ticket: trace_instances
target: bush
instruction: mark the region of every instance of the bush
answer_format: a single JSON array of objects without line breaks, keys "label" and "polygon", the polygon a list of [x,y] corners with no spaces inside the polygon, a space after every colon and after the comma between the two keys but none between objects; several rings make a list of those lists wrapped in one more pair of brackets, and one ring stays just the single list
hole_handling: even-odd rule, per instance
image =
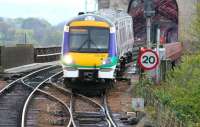
[{"label": "bush", "polygon": [[162,103],[167,105],[176,113],[177,117],[181,120],[190,122],[195,123],[200,123],[200,54],[195,54],[197,55],[193,55],[185,56],[182,58],[183,62],[178,67],[173,70],[169,72],[165,83],[160,87],[155,89],[155,93]]}]

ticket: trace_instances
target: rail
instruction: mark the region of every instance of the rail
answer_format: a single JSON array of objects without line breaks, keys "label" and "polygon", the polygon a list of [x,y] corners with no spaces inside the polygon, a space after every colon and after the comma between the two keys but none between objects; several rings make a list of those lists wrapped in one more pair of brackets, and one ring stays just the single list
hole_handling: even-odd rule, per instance
[{"label": "rail", "polygon": [[[2,100],[1,106],[5,108],[5,111],[4,111],[0,113],[10,112],[12,109],[12,113],[8,113],[7,115],[0,114],[2,115],[2,118],[0,119],[4,120],[4,122],[3,124],[7,125],[9,120],[9,122],[13,124],[11,125],[17,126],[21,124],[21,119],[19,119],[18,115],[20,115],[21,116],[19,112],[18,111],[22,109],[24,105],[23,100],[26,100],[29,95],[32,91],[28,85],[23,85],[25,84],[21,81],[26,78],[30,78],[32,82],[33,81],[31,77],[38,76],[42,75],[46,76],[44,77],[36,84],[34,85],[37,85],[45,79],[50,76],[50,72],[47,76],[44,72],[45,70],[49,70],[50,68],[54,68],[54,66],[49,66],[45,68],[43,68],[41,69],[33,72],[25,76],[14,81],[5,87],[0,91],[0,93]],[[5,107],[8,103],[11,105],[13,105],[12,107],[8,106],[9,107]],[[5,97],[6,97],[6,100],[2,99]],[[16,101],[18,101],[21,103],[16,103]],[[57,69],[54,69],[54,71],[57,71]],[[14,94],[10,95],[10,92]],[[17,100],[16,97],[16,96],[18,96]],[[13,108],[14,105],[16,108]],[[39,73],[40,73],[42,74],[39,75]],[[7,100],[8,98],[9,102]],[[17,113],[17,117],[16,115]]]},{"label": "rail", "polygon": [[34,95],[35,92],[38,91],[39,87],[40,87],[51,78],[61,73],[59,72],[55,74],[48,78],[44,80],[38,85],[37,84],[37,88],[36,86],[33,91],[29,94],[28,98],[27,98],[23,108],[22,114],[21,127],[25,127],[25,120],[26,116],[27,108],[30,102],[30,101]]},{"label": "rail", "polygon": [[50,56],[61,55],[61,53],[52,53],[54,54],[49,54],[37,55],[37,57],[39,57]]},{"label": "rail", "polygon": [[70,127],[72,122],[72,117],[73,119],[72,113],[70,111],[70,107],[69,109],[68,105],[65,105],[67,104],[58,98],[54,96],[49,93],[39,89],[36,91],[38,91],[52,98],[57,101],[63,105],[64,105],[64,106],[69,112],[70,116],[70,120],[67,126],[68,127]]},{"label": "rail", "polygon": [[[58,90],[66,93],[70,95],[71,99],[72,98],[72,94],[71,90],[58,86],[57,84],[52,81],[52,77],[49,81],[54,88],[58,89]],[[69,111],[71,116],[69,116],[73,119],[70,119],[69,123],[70,123],[74,126],[72,127],[76,127],[76,125],[73,118],[72,108],[72,104],[70,101],[70,106],[68,107],[70,107]]]},{"label": "rail", "polygon": [[112,118],[110,114],[107,102],[106,94],[104,97],[104,101],[103,99],[104,103],[105,111],[108,118],[112,125],[112,127],[118,127],[118,126]]},{"label": "rail", "polygon": [[[110,113],[107,105],[107,99],[104,94],[103,99],[103,104],[101,104],[95,100],[86,96],[85,96],[81,94],[74,94],[78,97],[82,97],[81,98],[86,100],[90,102],[91,103],[95,104],[97,106],[101,109],[101,111],[105,113],[105,118],[106,116],[105,120],[107,121],[109,127],[118,127],[116,123],[113,120]],[[72,114],[73,110],[72,108],[73,106],[73,101],[72,103],[73,99],[73,92],[72,92],[69,90],[65,88],[59,86],[54,83],[50,80],[50,82],[52,85],[53,86],[58,89],[71,95],[70,104],[70,109],[73,117],[73,112]],[[73,126],[76,127],[76,125],[73,119],[72,122],[71,120]]]},{"label": "rail", "polygon": [[53,66],[48,66],[50,67],[43,68],[39,70],[33,72],[27,75],[25,75],[25,76],[14,81],[9,84],[1,90],[0,91],[0,95],[6,90],[13,86],[14,84],[15,83],[24,79],[30,76],[31,75],[35,74],[39,72],[52,67]]}]

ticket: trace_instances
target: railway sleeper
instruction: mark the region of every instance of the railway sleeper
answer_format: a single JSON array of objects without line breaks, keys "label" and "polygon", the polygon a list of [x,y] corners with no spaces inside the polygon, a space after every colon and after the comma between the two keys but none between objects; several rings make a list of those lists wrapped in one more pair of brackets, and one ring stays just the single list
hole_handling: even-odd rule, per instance
[{"label": "railway sleeper", "polygon": [[73,115],[77,118],[105,118],[105,114],[101,112],[77,112]]},{"label": "railway sleeper", "polygon": [[107,125],[103,124],[80,124],[79,127],[107,127],[109,125],[105,124]]},{"label": "railway sleeper", "polygon": [[88,119],[85,118],[83,119],[84,118],[80,119],[75,122],[77,126],[78,124],[78,127],[105,127],[109,125],[107,123],[106,120],[103,120],[98,118]]},{"label": "railway sleeper", "polygon": [[64,111],[60,110],[56,111],[47,112],[52,115],[57,116],[63,117],[67,115],[66,114]]},{"label": "railway sleeper", "polygon": [[68,121],[70,120],[63,118],[62,118],[60,119],[49,120],[49,123],[54,126],[64,126],[67,122]]},{"label": "railway sleeper", "polygon": [[87,124],[83,124],[79,126],[84,127],[105,127],[105,124],[103,125],[90,124],[89,125]]},{"label": "railway sleeper", "polygon": [[103,122],[101,121],[106,121],[104,119],[100,118],[94,118],[90,117],[92,118],[80,118],[76,120],[80,123],[78,124],[95,124],[96,123],[97,124]]}]

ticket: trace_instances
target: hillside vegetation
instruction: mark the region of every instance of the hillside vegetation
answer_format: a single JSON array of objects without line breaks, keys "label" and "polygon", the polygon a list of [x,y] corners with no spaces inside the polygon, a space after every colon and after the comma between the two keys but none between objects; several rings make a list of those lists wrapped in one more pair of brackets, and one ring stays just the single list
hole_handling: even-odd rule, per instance
[{"label": "hillside vegetation", "polygon": [[46,46],[61,45],[62,37],[62,29],[61,25],[65,25],[64,24],[53,26],[47,21],[43,19],[32,18],[22,19],[24,18],[8,19],[4,18],[0,18],[0,41],[1,45],[5,45],[7,46],[21,43],[25,44],[24,43],[34,44],[36,46]]},{"label": "hillside vegetation", "polygon": [[176,67],[175,69],[168,72],[168,75],[165,82],[159,87],[154,88],[155,94],[160,100],[163,104],[169,106],[179,119],[186,123],[187,127],[199,127],[200,125],[200,100],[199,102],[200,96],[200,5],[198,5],[197,8],[197,14],[193,22],[192,27],[192,34],[195,39],[195,41],[191,44],[195,50],[193,50],[193,52],[189,54],[185,54],[185,56],[183,56],[181,64]]},{"label": "hillside vegetation", "polygon": [[200,96],[200,54],[196,54],[194,55],[184,56],[182,59],[183,62],[177,67],[173,70],[168,73],[168,75],[167,79],[165,83],[163,83],[161,87],[155,89],[155,93],[162,103],[169,106],[176,114],[179,119],[186,122],[186,121],[192,125],[191,123],[200,123],[200,100],[199,102]]}]

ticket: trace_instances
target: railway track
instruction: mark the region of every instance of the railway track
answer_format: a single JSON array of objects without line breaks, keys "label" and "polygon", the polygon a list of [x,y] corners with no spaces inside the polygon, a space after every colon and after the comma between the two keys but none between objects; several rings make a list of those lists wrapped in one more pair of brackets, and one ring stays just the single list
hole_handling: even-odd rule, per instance
[{"label": "railway track", "polygon": [[77,94],[79,95],[72,95],[71,104],[72,108],[71,108],[73,115],[74,120],[77,127],[117,127],[117,126],[113,120],[108,109],[108,106],[106,102],[106,95],[103,95],[99,97],[91,98],[81,95]]},{"label": "railway track", "polygon": [[8,85],[0,91],[0,119],[0,127],[21,127],[22,113],[24,105],[26,101],[26,100],[29,96],[34,90],[34,88],[38,88],[36,87],[41,84],[46,80],[56,73],[61,70],[61,67],[59,66],[49,66],[51,67],[44,68],[37,71],[31,73],[21,78],[20,78],[13,82]]},{"label": "railway track", "polygon": [[70,100],[70,104],[67,102],[68,105],[70,105],[70,109],[72,114],[71,115],[73,118],[71,125],[73,125],[73,127],[117,127],[117,125],[113,120],[111,116],[111,112],[109,111],[107,101],[106,94],[103,95],[99,97],[89,97],[79,94],[74,93],[67,89],[62,87],[62,86],[55,84],[57,83],[52,83],[52,86],[61,91],[62,91],[71,96]]},{"label": "railway track", "polygon": [[[22,120],[22,127],[32,127],[34,123],[36,125],[33,126],[48,126],[48,127],[56,125],[63,126],[70,126],[71,122],[71,115],[70,110],[67,104],[65,103],[68,99],[62,91],[59,91],[53,87],[52,86],[50,83],[46,82],[47,81],[48,81],[53,77],[63,72],[58,72],[58,73],[54,75],[36,87],[32,93],[31,93],[26,101],[25,105],[23,109]],[[46,112],[40,112],[40,110],[39,108],[39,112],[36,113],[36,115],[33,111],[31,103],[32,101],[37,100],[38,95],[39,96],[41,97],[40,93],[41,94],[43,94],[43,99],[44,97],[42,104],[38,103],[36,103],[36,107],[39,105],[43,107],[45,106],[47,100],[46,99],[52,100],[54,110],[55,108],[60,110],[51,112],[49,111],[45,113]],[[32,122],[32,117],[33,119],[34,115],[40,119],[36,122]],[[46,117],[48,117],[46,122],[45,124]],[[58,118],[59,118],[57,121],[55,120]]]},{"label": "railway track", "polygon": [[[52,66],[37,71],[23,77],[17,80],[10,84],[0,92],[0,127],[31,127],[36,126],[49,127],[53,126],[78,127],[118,127],[113,120],[109,111],[107,103],[107,99],[105,94],[99,97],[95,97],[91,98],[83,95],[74,93],[67,89],[62,86],[62,83],[58,84],[58,82],[62,76],[62,72],[60,67],[56,66]],[[41,110],[34,107],[34,101],[42,102],[42,105],[45,105],[45,100],[47,100],[54,105],[54,109],[56,106],[58,110],[46,112],[41,112]],[[38,117],[40,120],[41,116],[48,117],[48,123],[43,121],[43,125],[41,122],[38,122]]]}]

